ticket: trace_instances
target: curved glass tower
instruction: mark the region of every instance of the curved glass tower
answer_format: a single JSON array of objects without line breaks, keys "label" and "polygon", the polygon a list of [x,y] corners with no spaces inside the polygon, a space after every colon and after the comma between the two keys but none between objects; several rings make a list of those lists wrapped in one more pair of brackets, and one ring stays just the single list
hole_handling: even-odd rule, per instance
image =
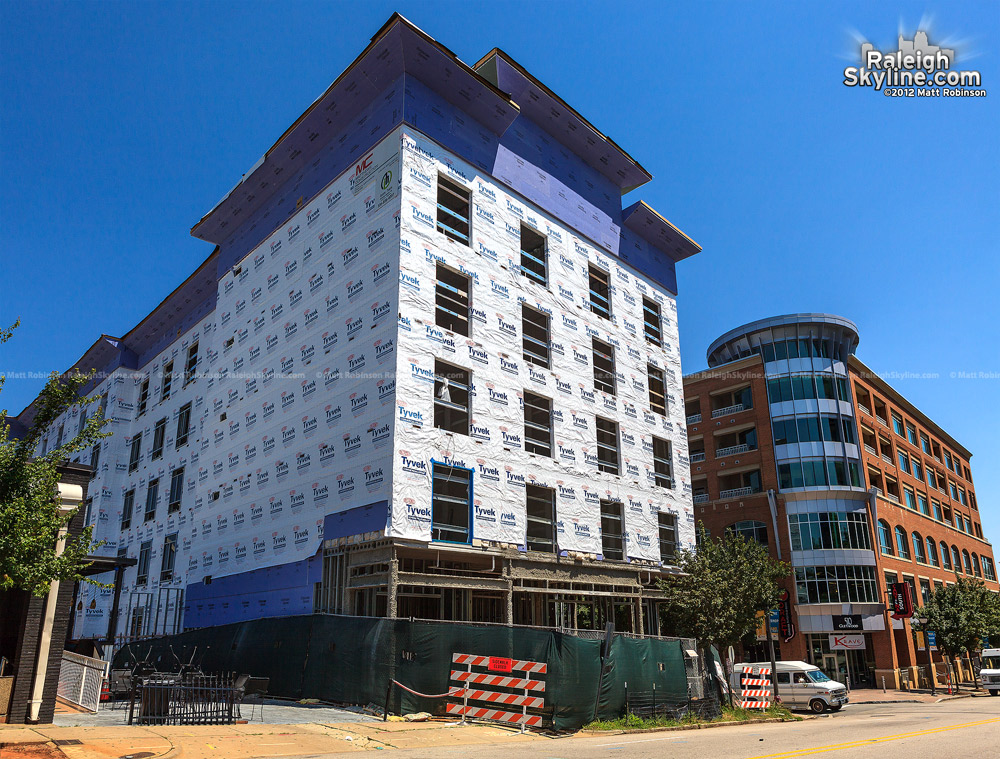
[{"label": "curved glass tower", "polygon": [[865,491],[846,360],[856,350],[859,340],[857,327],[846,318],[825,314],[795,314],[759,320],[732,330],[714,341],[708,351],[708,366],[713,368],[752,354],[761,354],[764,363],[768,401],[780,488],[781,492],[838,489]]}]

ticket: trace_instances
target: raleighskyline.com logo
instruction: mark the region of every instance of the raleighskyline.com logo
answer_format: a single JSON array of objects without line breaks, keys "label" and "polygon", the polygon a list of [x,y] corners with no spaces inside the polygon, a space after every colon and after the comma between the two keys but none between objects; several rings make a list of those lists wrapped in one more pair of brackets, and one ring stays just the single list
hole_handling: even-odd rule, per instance
[{"label": "raleighskyline.com logo", "polygon": [[879,50],[867,41],[860,46],[860,66],[846,67],[843,72],[843,83],[849,87],[869,87],[888,97],[984,97],[988,92],[982,88],[982,76],[978,70],[955,70],[956,50],[930,44],[926,31],[918,30],[911,41],[899,34],[897,50],[885,52]]}]

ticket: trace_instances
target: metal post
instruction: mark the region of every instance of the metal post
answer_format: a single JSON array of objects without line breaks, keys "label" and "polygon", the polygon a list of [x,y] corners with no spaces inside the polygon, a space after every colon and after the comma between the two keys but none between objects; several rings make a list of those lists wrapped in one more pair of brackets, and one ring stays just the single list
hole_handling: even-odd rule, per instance
[{"label": "metal post", "polygon": [[624,684],[625,700],[625,713],[627,718],[629,711],[628,685],[626,680]]},{"label": "metal post", "polygon": [[469,677],[465,681],[463,685],[463,704],[462,723],[465,723],[468,709],[468,689],[471,678],[471,670],[472,666],[471,657],[467,663],[467,672],[469,673]]},{"label": "metal post", "polygon": [[654,681],[652,687],[652,714],[651,716],[655,717],[656,713],[656,685]]},{"label": "metal post", "polygon": [[390,678],[387,685],[384,710],[383,721],[387,721],[387,718],[389,711],[390,698],[393,682],[392,678]]},{"label": "metal post", "polygon": [[882,683],[883,693],[886,693],[886,685],[885,676],[882,676]]},{"label": "metal post", "polygon": [[767,609],[766,616],[766,621],[767,639],[770,657],[771,669],[770,675],[772,703],[774,703],[777,697],[776,680],[776,661],[773,636],[770,621],[770,615],[771,611]]},{"label": "metal post", "polygon": [[[526,729],[526,708],[527,698],[529,694],[528,683],[526,681],[524,691],[525,700],[522,704],[522,711],[521,734],[525,733]],[[530,678],[530,673],[526,672],[524,674],[526,680]]]},{"label": "metal post", "polygon": [[926,631],[924,632],[925,644],[927,650],[928,664],[928,676],[930,680],[931,693],[932,697],[936,695],[936,679],[934,671],[932,651],[931,650],[930,639]]}]

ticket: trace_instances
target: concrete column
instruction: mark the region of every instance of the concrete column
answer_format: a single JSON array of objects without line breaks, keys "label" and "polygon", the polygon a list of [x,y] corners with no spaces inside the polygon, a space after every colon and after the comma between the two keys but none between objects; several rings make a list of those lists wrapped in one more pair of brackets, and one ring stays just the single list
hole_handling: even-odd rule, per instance
[{"label": "concrete column", "polygon": [[389,572],[387,592],[387,617],[396,619],[398,610],[398,595],[399,563],[394,554],[389,564]]}]

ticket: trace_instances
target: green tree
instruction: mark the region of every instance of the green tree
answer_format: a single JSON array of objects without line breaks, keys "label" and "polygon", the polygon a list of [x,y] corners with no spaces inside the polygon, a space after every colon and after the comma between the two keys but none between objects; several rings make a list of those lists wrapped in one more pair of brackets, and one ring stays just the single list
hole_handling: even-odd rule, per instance
[{"label": "green tree", "polygon": [[[92,528],[87,526],[79,536],[67,539],[64,552],[56,557],[55,546],[60,529],[67,525],[74,512],[61,512],[57,498],[59,477],[58,465],[77,453],[92,446],[109,434],[101,431],[107,421],[100,411],[90,415],[83,428],[66,442],[41,455],[35,456],[37,443],[49,427],[61,414],[75,406],[84,407],[95,401],[97,397],[82,397],[81,393],[93,377],[93,373],[73,372],[61,375],[53,372],[35,403],[36,414],[30,428],[20,438],[12,439],[7,410],[0,410],[0,590],[21,589],[43,597],[53,580],[70,581],[81,579],[80,572],[86,566],[85,557],[97,546],[92,543]],[[0,330],[0,345],[9,340],[19,322],[9,329]],[[4,381],[0,376],[0,391]]]},{"label": "green tree", "polygon": [[924,606],[916,610],[916,617],[927,620],[925,624],[915,623],[914,628],[935,631],[937,645],[950,656],[957,656],[977,650],[980,646],[980,636],[1000,633],[1000,596],[989,590],[979,579],[958,577],[955,583],[936,589]]},{"label": "green tree", "polygon": [[771,558],[767,548],[738,534],[728,534],[723,538],[713,539],[699,522],[697,548],[679,551],[678,563],[685,575],[660,582],[666,598],[660,607],[664,624],[678,635],[718,646],[735,645],[741,638],[756,631],[758,611],[773,609],[778,604],[781,590],[777,582],[790,574],[789,565]]}]

